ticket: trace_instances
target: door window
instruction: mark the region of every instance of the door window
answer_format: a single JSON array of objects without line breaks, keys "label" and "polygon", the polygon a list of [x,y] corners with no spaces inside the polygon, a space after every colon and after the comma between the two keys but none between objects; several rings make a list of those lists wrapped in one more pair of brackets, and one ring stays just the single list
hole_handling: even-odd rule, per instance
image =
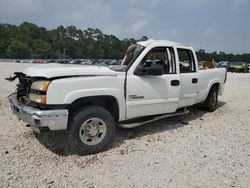
[{"label": "door window", "polygon": [[145,56],[141,62],[140,66],[146,67],[150,67],[154,64],[158,64],[163,66],[164,70],[164,74],[175,74],[176,72],[176,64],[175,59],[174,52],[173,48],[169,47],[156,47],[149,51],[147,55]]}]

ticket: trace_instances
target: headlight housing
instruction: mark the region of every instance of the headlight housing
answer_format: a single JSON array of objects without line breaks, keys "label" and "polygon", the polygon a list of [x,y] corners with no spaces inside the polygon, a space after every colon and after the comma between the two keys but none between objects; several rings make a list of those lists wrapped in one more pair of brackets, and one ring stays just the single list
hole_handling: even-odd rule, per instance
[{"label": "headlight housing", "polygon": [[36,81],[31,84],[30,91],[28,96],[30,100],[38,103],[45,104],[46,104],[46,95],[49,85],[52,82],[44,80],[39,80],[41,81]]}]

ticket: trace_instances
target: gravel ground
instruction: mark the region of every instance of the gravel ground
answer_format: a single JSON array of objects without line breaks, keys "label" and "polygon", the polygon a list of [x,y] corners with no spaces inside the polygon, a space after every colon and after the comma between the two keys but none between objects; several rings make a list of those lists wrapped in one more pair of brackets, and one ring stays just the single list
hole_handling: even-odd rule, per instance
[{"label": "gravel ground", "polygon": [[118,130],[116,138],[112,146],[106,151],[95,155],[85,156],[79,156],[72,151],[66,141],[64,132],[47,132],[37,136],[28,128],[24,127],[25,123],[19,121],[11,111],[6,97],[14,91],[16,82],[12,84],[2,79],[9,76],[15,71],[20,71],[30,65],[7,63],[0,63],[0,179],[0,187],[246,187],[250,187],[250,74],[228,74],[228,80],[223,96],[219,98],[219,107],[214,113],[207,113],[196,107],[191,108],[189,114],[159,121],[129,130]]}]

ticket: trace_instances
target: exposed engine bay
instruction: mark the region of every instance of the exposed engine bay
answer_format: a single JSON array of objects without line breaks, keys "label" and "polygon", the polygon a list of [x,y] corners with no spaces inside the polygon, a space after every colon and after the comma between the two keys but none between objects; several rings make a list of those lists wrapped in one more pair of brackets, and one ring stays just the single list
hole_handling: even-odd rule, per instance
[{"label": "exposed engine bay", "polygon": [[7,80],[11,82],[17,79],[18,77],[19,82],[18,82],[16,91],[17,95],[17,97],[18,101],[22,104],[27,105],[29,106],[31,102],[28,98],[28,94],[32,83],[36,80],[41,79],[39,78],[26,76],[26,75],[20,72],[15,72],[13,77],[5,78]]}]

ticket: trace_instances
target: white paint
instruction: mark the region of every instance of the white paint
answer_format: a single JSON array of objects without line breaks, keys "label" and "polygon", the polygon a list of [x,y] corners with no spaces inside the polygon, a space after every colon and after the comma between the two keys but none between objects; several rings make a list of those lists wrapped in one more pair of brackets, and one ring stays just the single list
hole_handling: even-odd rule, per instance
[{"label": "white paint", "polygon": [[[127,77],[126,90],[124,90],[125,79],[126,75],[125,72],[116,72],[106,67],[88,66],[64,65],[44,65],[28,68],[23,72],[30,76],[38,76],[50,78],[53,77],[62,76],[81,75],[81,77],[77,77],[65,78],[53,80],[48,89],[47,94],[47,104],[69,104],[78,99],[85,97],[107,95],[115,98],[119,107],[120,121],[137,117],[175,112],[179,108],[192,105],[196,103],[203,102],[206,98],[211,87],[215,83],[220,83],[220,89],[219,94],[222,94],[224,87],[225,69],[219,68],[221,69],[198,70],[198,65],[196,56],[192,47],[169,41],[163,40],[150,40],[138,43],[146,48],[144,50],[139,56],[127,72]],[[140,76],[135,75],[134,72],[145,55],[154,47],[173,47],[176,58],[176,74],[166,74],[159,76],[152,76],[148,75]],[[187,49],[192,51],[196,65],[196,73],[190,73],[180,74],[179,65],[179,60],[177,52],[177,48]],[[172,80],[180,80],[180,85],[176,86],[171,85]],[[192,83],[192,78],[197,78],[199,83],[195,84]]]}]

